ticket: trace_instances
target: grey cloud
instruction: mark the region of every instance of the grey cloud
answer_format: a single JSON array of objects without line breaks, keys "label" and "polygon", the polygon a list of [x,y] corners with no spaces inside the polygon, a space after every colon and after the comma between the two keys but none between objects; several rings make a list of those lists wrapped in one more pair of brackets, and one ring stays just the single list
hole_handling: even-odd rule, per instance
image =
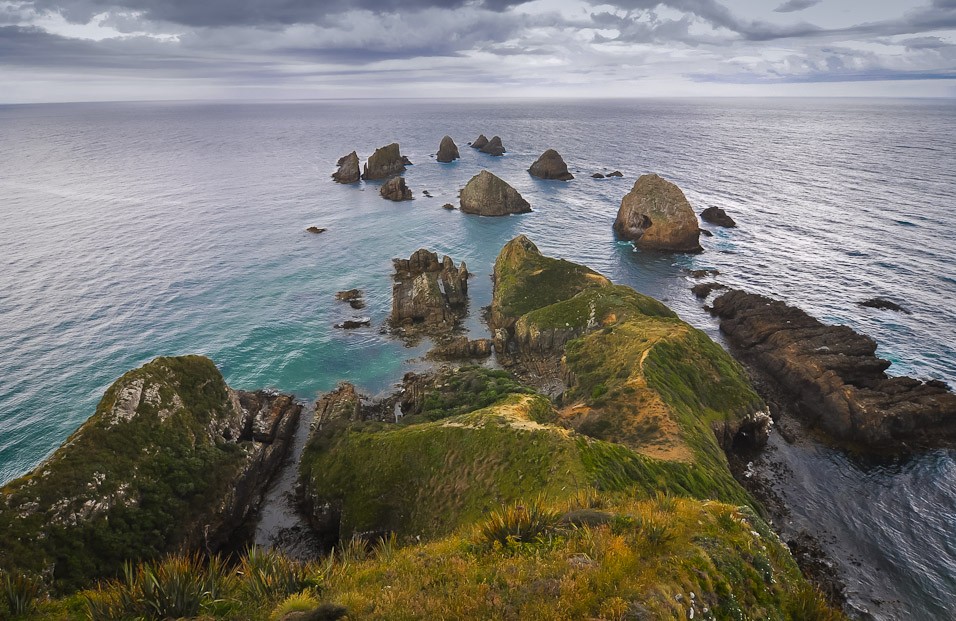
[{"label": "grey cloud", "polygon": [[25,3],[34,6],[37,10],[58,12],[71,22],[86,23],[94,16],[110,10],[134,11],[141,14],[143,19],[159,21],[195,27],[212,27],[246,25],[281,25],[322,23],[328,16],[353,11],[367,11],[377,14],[392,14],[434,8],[445,9],[480,8],[499,13],[530,0],[352,0],[347,2],[322,0],[33,0]]},{"label": "grey cloud", "polygon": [[927,36],[923,37],[917,37],[905,39],[898,42],[909,50],[916,50],[937,49],[953,47],[955,45],[935,36]]},{"label": "grey cloud", "polygon": [[821,3],[821,0],[788,0],[782,4],[773,11],[783,13],[801,11]]}]

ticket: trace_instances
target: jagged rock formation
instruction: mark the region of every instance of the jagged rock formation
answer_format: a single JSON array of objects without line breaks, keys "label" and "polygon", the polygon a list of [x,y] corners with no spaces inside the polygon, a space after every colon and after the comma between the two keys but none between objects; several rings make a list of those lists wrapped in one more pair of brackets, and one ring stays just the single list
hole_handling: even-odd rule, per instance
[{"label": "jagged rock formation", "polygon": [[697,219],[682,191],[675,185],[654,174],[640,176],[631,190],[623,199],[613,227],[616,234],[623,239],[632,240],[638,248],[663,251],[698,252],[702,250],[699,241],[700,230]]},{"label": "jagged rock formation", "polygon": [[575,178],[568,170],[566,163],[557,151],[553,149],[548,149],[532,164],[528,171],[533,176],[544,179],[566,181]]},{"label": "jagged rock formation", "polygon": [[340,291],[335,294],[335,299],[340,301],[347,302],[354,309],[361,309],[365,307],[364,296],[363,292],[358,289],[349,289],[351,290]]},{"label": "jagged rock formation", "polygon": [[501,216],[520,213],[526,213],[531,211],[531,206],[516,190],[507,183],[490,172],[483,170],[469,181],[460,194],[460,206],[463,213],[487,216]]},{"label": "jagged rock formation", "polygon": [[402,163],[406,166],[412,166],[413,164],[409,158],[408,157],[408,156],[403,155],[402,158]]},{"label": "jagged rock formation", "polygon": [[437,358],[452,359],[467,359],[484,358],[490,356],[492,352],[492,341],[489,339],[480,339],[470,340],[465,336],[459,336],[445,341],[438,344],[429,352],[429,356]]},{"label": "jagged rock formation", "polygon": [[231,390],[211,361],[199,356],[159,358],[121,377],[107,390],[95,413],[49,458],[28,475],[8,483],[0,491],[0,569],[50,574],[62,586],[75,587],[121,571],[123,561],[150,558],[176,550],[217,551],[254,512],[270,479],[286,455],[301,409],[288,395]]},{"label": "jagged rock formation", "polygon": [[400,148],[398,143],[392,143],[376,150],[366,163],[361,178],[365,180],[372,180],[385,179],[401,173],[405,171],[405,164],[404,159],[400,152]]},{"label": "jagged rock formation", "polygon": [[457,146],[454,141],[450,136],[447,135],[442,138],[436,157],[437,161],[443,163],[449,163],[461,157]]},{"label": "jagged rock formation", "polygon": [[338,183],[347,184],[358,182],[360,179],[360,163],[356,152],[354,151],[349,154],[340,158],[337,162],[338,170],[332,174],[332,178]]},{"label": "jagged rock formation", "polygon": [[424,324],[427,328],[450,327],[456,323],[464,313],[467,305],[467,281],[469,274],[463,261],[457,268],[453,260],[445,255],[440,263],[436,254],[425,249],[419,249],[408,259],[393,259],[395,269],[392,306],[390,321],[393,326]]},{"label": "jagged rock formation", "polygon": [[389,178],[380,188],[380,195],[385,199],[398,202],[412,200],[413,198],[412,191],[407,186],[404,178],[400,176]]},{"label": "jagged rock formation", "polygon": [[502,156],[506,151],[503,146],[501,138],[497,136],[493,136],[485,145],[480,148],[480,152],[494,156]]},{"label": "jagged rock formation", "polygon": [[803,412],[836,438],[873,447],[899,448],[906,443],[935,444],[956,439],[956,397],[941,381],[924,382],[906,377],[888,377],[884,372],[891,363],[876,356],[877,342],[844,326],[827,326],[799,309],[763,296],[732,290],[713,301],[713,313],[721,319],[721,329],[738,349],[800,400]]},{"label": "jagged rock formation", "polygon": [[475,149],[481,149],[488,145],[488,139],[481,133],[476,140],[469,145]]},{"label": "jagged rock formation", "polygon": [[701,218],[705,221],[718,226],[729,228],[737,227],[735,221],[721,208],[712,205],[701,212]]}]

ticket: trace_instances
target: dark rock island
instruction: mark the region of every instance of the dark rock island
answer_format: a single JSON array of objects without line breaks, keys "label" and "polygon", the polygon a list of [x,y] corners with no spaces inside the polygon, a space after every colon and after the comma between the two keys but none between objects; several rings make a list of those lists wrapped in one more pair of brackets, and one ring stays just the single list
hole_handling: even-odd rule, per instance
[{"label": "dark rock island", "polygon": [[484,146],[480,147],[480,152],[494,156],[502,156],[506,151],[503,146],[501,138],[497,136],[493,136]]},{"label": "dark rock island", "polygon": [[573,175],[569,172],[565,162],[558,152],[553,149],[548,149],[533,163],[529,169],[529,173],[533,176],[544,179],[559,180],[567,181],[574,179]]},{"label": "dark rock island", "polygon": [[531,212],[531,206],[513,187],[487,170],[483,170],[479,174],[472,178],[461,192],[460,199],[461,212],[466,213],[487,216],[500,216]]},{"label": "dark rock island", "polygon": [[360,179],[359,159],[356,152],[354,151],[349,154],[339,159],[337,163],[338,169],[331,177],[338,183],[347,184],[358,182]]},{"label": "dark rock island", "polygon": [[686,252],[698,252],[702,250],[699,241],[700,230],[696,216],[680,188],[654,173],[640,176],[631,190],[623,199],[613,226],[615,232],[620,238],[634,241],[635,247],[651,250]]},{"label": "dark rock island", "polygon": [[701,218],[705,221],[715,225],[730,228],[736,227],[736,222],[721,208],[712,205],[701,212]]},{"label": "dark rock island", "polygon": [[449,163],[461,157],[457,146],[454,141],[450,136],[447,135],[442,138],[436,158],[438,162],[445,163]]},{"label": "dark rock island", "polygon": [[798,399],[805,414],[837,439],[874,448],[898,449],[909,443],[932,445],[956,439],[956,397],[942,382],[918,380],[906,377],[889,377],[884,373],[891,363],[876,356],[877,342],[844,326],[830,326],[783,302],[733,289],[713,301],[713,313],[721,319],[720,328],[747,358],[751,359]]},{"label": "dark rock island", "polygon": [[366,163],[361,178],[365,180],[372,180],[385,179],[403,172],[406,170],[405,158],[400,154],[400,147],[398,143],[393,143],[375,150]]},{"label": "dark rock island", "polygon": [[407,186],[404,178],[400,176],[389,178],[380,188],[380,195],[387,200],[396,201],[407,201],[413,199],[412,191]]}]

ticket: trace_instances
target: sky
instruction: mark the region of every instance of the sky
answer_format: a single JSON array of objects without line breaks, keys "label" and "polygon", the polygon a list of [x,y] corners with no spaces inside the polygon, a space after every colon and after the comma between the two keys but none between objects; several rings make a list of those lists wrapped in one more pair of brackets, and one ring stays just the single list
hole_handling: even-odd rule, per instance
[{"label": "sky", "polygon": [[956,97],[956,0],[453,0],[0,0],[0,103],[188,99],[296,99],[329,98],[816,96],[887,96]]}]

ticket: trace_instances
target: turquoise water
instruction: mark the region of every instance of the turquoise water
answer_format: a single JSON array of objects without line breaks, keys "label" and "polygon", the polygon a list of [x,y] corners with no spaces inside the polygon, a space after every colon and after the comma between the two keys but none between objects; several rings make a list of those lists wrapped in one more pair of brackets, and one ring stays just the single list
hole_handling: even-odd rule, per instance
[{"label": "turquoise water", "polygon": [[[212,357],[234,388],[273,387],[308,399],[346,379],[373,394],[388,390],[427,348],[409,348],[381,331],[390,306],[391,261],[423,246],[466,262],[472,273],[470,331],[484,334],[478,310],[490,302],[492,262],[503,243],[523,232],[545,252],[583,263],[668,303],[687,320],[716,336],[715,324],[691,295],[683,268],[718,268],[722,282],[780,296],[827,321],[846,323],[875,337],[896,372],[956,381],[956,295],[951,240],[956,221],[952,200],[956,177],[956,108],[949,101],[751,100],[568,102],[450,102],[380,101],[243,104],[84,104],[0,107],[0,384],[0,482],[30,470],[92,413],[104,389],[122,373],[159,355],[199,353]],[[698,256],[642,254],[614,240],[610,228],[621,198],[643,172],[657,172],[680,184],[697,211],[712,205],[724,207],[740,225],[702,240],[706,252]],[[361,157],[394,140],[415,164],[404,174],[417,200],[398,204],[380,199],[375,183],[341,187],[330,180],[337,158],[356,148]],[[440,209],[483,167],[512,183],[534,206],[531,214],[492,220]],[[578,178],[570,183],[536,181],[525,172],[534,159],[549,146],[561,152]],[[356,313],[332,297],[337,290],[363,288],[373,327],[344,333],[332,325]],[[509,154],[495,159],[466,147],[480,133],[501,136]],[[858,307],[856,302],[876,295],[893,297],[914,312],[907,316]],[[437,164],[431,156],[446,132],[457,141],[463,158],[454,164]],[[950,552],[940,571],[956,573],[956,544],[936,529],[929,533]],[[624,171],[625,179],[592,180],[591,172]],[[932,471],[949,473],[953,462],[948,453]],[[328,228],[321,236],[304,232],[310,224]],[[956,596],[944,583],[932,597]],[[853,521],[837,516],[835,529]]]}]

